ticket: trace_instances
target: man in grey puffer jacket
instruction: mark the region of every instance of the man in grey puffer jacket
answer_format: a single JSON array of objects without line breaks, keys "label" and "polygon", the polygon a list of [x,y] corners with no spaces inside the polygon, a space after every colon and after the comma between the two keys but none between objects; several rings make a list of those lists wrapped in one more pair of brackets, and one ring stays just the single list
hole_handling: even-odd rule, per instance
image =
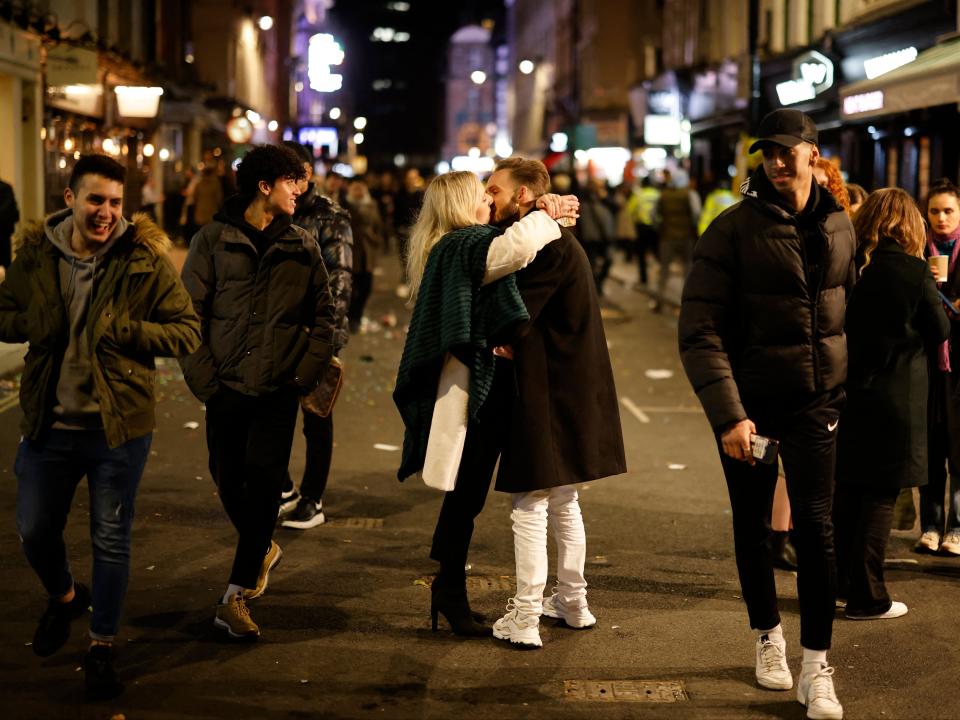
[{"label": "man in grey puffer jacket", "polygon": [[843,718],[826,658],[831,641],[836,589],[836,571],[831,517],[837,433],[847,364],[843,327],[846,303],[854,281],[855,239],[851,222],[830,195],[813,181],[813,166],[819,157],[817,128],[809,117],[796,110],[778,110],[765,117],[751,151],[763,150],[763,163],[741,190],[745,200],[720,214],[700,239],[683,293],[679,325],[680,352],[684,367],[717,437],[732,508],[737,566],[751,625],[758,633],[755,650],[757,683],[769,689],[790,689],[794,683],[786,661],[770,547],[770,516],[777,477],[776,453],[771,463],[756,463],[752,448],[760,449],[759,435],[778,440],[786,476],[794,527],[791,535],[797,552],[803,662],[797,696],[812,718]]}]

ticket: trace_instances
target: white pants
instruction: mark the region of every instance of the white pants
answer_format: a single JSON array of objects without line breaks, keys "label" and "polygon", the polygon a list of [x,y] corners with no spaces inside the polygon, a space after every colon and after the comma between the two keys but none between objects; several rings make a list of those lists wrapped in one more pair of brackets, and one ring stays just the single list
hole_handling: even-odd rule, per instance
[{"label": "white pants", "polygon": [[543,490],[512,494],[513,508],[512,514],[517,578],[516,607],[521,613],[539,616],[542,612],[542,602],[548,576],[547,533],[548,519],[554,535],[558,553],[557,569],[558,591],[561,601],[569,606],[585,602],[587,584],[584,577],[586,550],[586,539],[576,486],[569,485]]}]

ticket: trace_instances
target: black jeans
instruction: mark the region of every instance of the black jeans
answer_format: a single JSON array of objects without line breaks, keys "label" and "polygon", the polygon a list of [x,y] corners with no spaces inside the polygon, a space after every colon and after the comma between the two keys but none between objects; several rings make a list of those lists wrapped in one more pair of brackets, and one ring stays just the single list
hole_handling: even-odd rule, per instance
[{"label": "black jeans", "polygon": [[[793,412],[747,407],[759,434],[779,440],[794,526],[790,536],[798,557],[798,591],[801,620],[801,646],[813,650],[825,650],[830,648],[837,581],[831,514],[834,488],[837,424],[845,397],[841,390],[817,397]],[[768,541],[771,533],[770,518],[778,471],[777,464],[749,464],[729,458],[720,447],[720,453],[731,502],[737,567],[742,591],[752,629],[770,629],[780,623],[771,550]]]},{"label": "black jeans", "polygon": [[953,374],[932,369],[928,407],[928,484],[920,488],[920,512],[921,532],[933,530],[940,533],[960,527],[960,413],[958,409],[957,388],[958,380]]},{"label": "black jeans", "polygon": [[206,426],[210,471],[217,486],[221,501],[239,536],[229,582],[245,588],[255,587],[263,559],[270,547],[278,512],[280,492],[289,458],[295,425],[298,402],[297,392],[291,388],[284,388],[263,396],[248,396],[226,387],[222,387],[207,403]]},{"label": "black jeans", "polygon": [[366,305],[372,292],[373,282],[373,274],[369,272],[356,272],[353,274],[352,285],[351,300],[348,312],[348,319],[351,332],[358,332]]},{"label": "black jeans", "polygon": [[885,586],[883,567],[887,543],[893,521],[893,511],[900,489],[877,489],[858,485],[842,484],[836,488],[834,514],[838,576],[838,595],[847,599],[846,614],[851,615],[868,615],[881,614],[890,609],[891,601]]},{"label": "black jeans", "polygon": [[[303,425],[302,430],[306,443],[305,464],[303,476],[299,489],[300,496],[316,503],[322,500],[329,477],[333,446],[333,413],[324,418],[303,410]],[[293,484],[287,469],[284,476],[283,488],[292,490]]]},{"label": "black jeans", "polygon": [[637,254],[639,277],[639,282],[645,286],[648,281],[648,253],[657,256],[659,251],[658,246],[658,236],[656,231],[652,226],[640,223],[635,224],[637,235]]},{"label": "black jeans", "polygon": [[465,581],[465,566],[474,528],[475,519],[483,509],[496,465],[502,449],[504,428],[509,428],[508,416],[514,379],[512,363],[498,360],[494,384],[476,420],[469,420],[463,453],[454,490],[445,493],[434,534],[430,557],[440,563],[440,583],[460,587]]}]

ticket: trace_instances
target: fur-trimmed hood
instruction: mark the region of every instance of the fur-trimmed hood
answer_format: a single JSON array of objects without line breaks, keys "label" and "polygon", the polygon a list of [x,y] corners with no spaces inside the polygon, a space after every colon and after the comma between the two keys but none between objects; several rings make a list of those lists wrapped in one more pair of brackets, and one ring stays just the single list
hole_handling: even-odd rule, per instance
[{"label": "fur-trimmed hood", "polygon": [[[153,256],[160,257],[167,255],[172,245],[171,241],[161,228],[146,213],[135,213],[125,235],[132,237],[132,242],[144,248]],[[50,215],[43,221],[31,221],[23,223],[13,238],[13,246],[15,250],[32,245],[41,245],[45,240],[49,242],[46,233],[47,226],[59,224],[68,217],[72,215],[72,211],[68,209]]]}]

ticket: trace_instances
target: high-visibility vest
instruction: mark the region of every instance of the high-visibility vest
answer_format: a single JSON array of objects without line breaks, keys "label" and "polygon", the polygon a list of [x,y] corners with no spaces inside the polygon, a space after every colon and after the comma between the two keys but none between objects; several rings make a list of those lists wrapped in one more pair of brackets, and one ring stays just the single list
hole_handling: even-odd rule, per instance
[{"label": "high-visibility vest", "polygon": [[717,188],[710,193],[706,200],[698,222],[698,235],[702,236],[712,221],[726,209],[735,204],[738,201],[730,190],[723,188]]},{"label": "high-visibility vest", "polygon": [[642,187],[633,192],[627,204],[627,210],[634,222],[646,225],[655,225],[656,211],[660,196],[660,192],[657,188],[651,187]]}]

